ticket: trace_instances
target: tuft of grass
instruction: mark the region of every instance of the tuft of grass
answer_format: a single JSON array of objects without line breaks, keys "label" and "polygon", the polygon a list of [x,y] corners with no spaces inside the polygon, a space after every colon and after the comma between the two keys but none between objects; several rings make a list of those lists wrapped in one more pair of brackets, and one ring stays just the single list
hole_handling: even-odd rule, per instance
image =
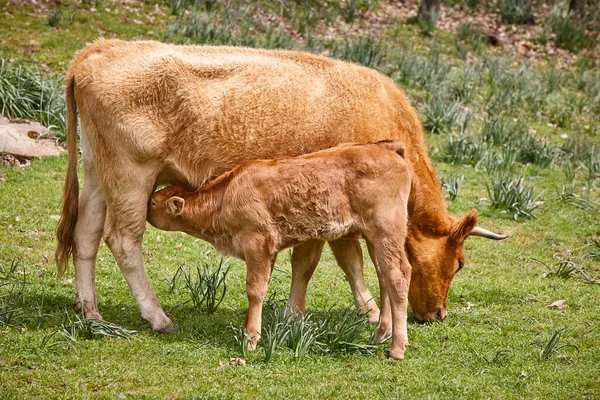
[{"label": "tuft of grass", "polygon": [[554,330],[549,341],[544,343],[541,337],[538,341],[540,348],[538,356],[539,361],[548,361],[555,357],[566,358],[566,354],[560,351],[567,348],[574,348],[578,353],[579,351],[577,346],[573,344],[559,344],[562,337],[562,334],[565,328]]},{"label": "tuft of grass", "polygon": [[199,265],[196,268],[196,275],[195,279],[183,266],[179,267],[184,279],[184,284],[190,295],[190,299],[196,309],[203,310],[208,314],[214,313],[223,300],[227,291],[226,278],[231,266],[222,256],[216,269],[212,268],[209,262],[204,262],[202,270]]},{"label": "tuft of grass", "polygon": [[446,98],[440,95],[433,95],[423,110],[424,118],[425,116],[424,126],[430,133],[437,134],[448,133],[452,131],[454,127],[458,125],[462,120],[465,129],[468,127],[470,120],[470,116],[466,115],[462,115],[460,107],[461,107],[460,101],[450,101]]},{"label": "tuft of grass", "polygon": [[507,175],[497,175],[492,178],[491,184],[486,184],[487,190],[492,203],[493,208],[505,210],[513,213],[515,221],[520,217],[532,218],[536,218],[532,211],[539,207],[535,204],[541,194],[534,197],[533,189],[524,183],[524,177],[511,177]]}]

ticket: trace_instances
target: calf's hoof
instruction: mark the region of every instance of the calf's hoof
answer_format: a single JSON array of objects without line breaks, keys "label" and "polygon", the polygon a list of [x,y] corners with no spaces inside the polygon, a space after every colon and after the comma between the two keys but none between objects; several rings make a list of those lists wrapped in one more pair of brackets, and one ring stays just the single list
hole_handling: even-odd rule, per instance
[{"label": "calf's hoof", "polygon": [[249,341],[247,347],[248,352],[252,352],[256,350],[258,346],[259,338],[252,336]]}]

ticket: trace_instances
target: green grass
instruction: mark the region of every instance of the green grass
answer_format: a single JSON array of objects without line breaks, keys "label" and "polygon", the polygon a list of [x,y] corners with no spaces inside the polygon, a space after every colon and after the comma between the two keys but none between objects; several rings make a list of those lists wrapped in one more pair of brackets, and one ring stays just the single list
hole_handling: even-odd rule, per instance
[{"label": "green grass", "polygon": [[[218,273],[221,257],[203,241],[178,233],[162,232],[148,226],[143,253],[148,276],[163,306],[179,327],[177,335],[156,335],[141,320],[138,308],[107,247],[101,244],[97,268],[98,303],[107,324],[94,324],[73,313],[73,271],[57,282],[53,260],[54,234],[66,169],[66,156],[33,161],[28,168],[0,168],[0,243],[0,398],[415,398],[600,398],[598,343],[600,339],[600,206],[600,162],[597,121],[600,117],[599,72],[582,62],[576,71],[531,63],[519,65],[502,53],[479,42],[468,66],[455,47],[466,40],[467,26],[461,40],[438,29],[428,38],[404,21],[389,21],[390,26],[377,38],[364,29],[364,13],[379,6],[377,1],[280,3],[268,1],[234,4],[250,8],[235,25],[221,2],[183,0],[121,4],[108,1],[61,2],[60,13],[51,7],[37,14],[31,6],[16,7],[0,0],[0,54],[13,68],[23,65],[38,73],[36,79],[59,80],[74,52],[103,32],[125,39],[145,38],[188,43],[240,44],[307,49],[373,66],[401,84],[435,135],[427,134],[426,139],[439,175],[443,176],[450,214],[462,215],[472,208],[479,210],[480,226],[512,235],[500,243],[472,237],[465,242],[466,266],[454,279],[448,297],[449,317],[443,323],[419,324],[410,316],[408,329],[410,345],[402,362],[388,361],[384,355],[389,343],[373,347],[372,336],[377,328],[354,316],[351,290],[327,249],[308,288],[307,319],[288,318],[280,313],[292,280],[288,251],[279,255],[265,303],[263,341],[257,352],[245,354],[242,330],[246,309],[244,263],[232,259],[226,278],[227,289],[218,285],[224,273]],[[514,219],[515,209],[495,208],[488,190],[492,176],[503,173],[523,178],[541,200],[531,218]],[[205,301],[195,308],[181,266],[198,282],[215,290],[208,310]],[[331,37],[323,33],[348,20],[361,34]],[[282,30],[256,17],[259,5],[264,13],[281,17],[288,28]],[[371,293],[378,293],[374,266],[366,259],[365,273]],[[551,309],[546,307],[556,300],[566,300],[566,307]],[[196,9],[183,18],[183,8]],[[196,16],[196,25],[182,26]],[[26,108],[21,100],[9,104]],[[238,356],[248,361],[236,366]]]}]

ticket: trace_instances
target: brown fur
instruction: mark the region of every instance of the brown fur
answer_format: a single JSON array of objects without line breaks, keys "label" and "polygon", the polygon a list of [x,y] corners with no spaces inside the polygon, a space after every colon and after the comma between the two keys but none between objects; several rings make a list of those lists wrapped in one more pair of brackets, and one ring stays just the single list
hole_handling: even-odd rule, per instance
[{"label": "brown fur", "polygon": [[263,298],[266,291],[273,260],[279,251],[313,240],[334,240],[358,232],[366,239],[382,285],[382,298],[389,298],[390,310],[384,310],[380,335],[391,329],[393,338],[391,354],[393,358],[403,358],[407,342],[406,321],[410,268],[404,249],[407,224],[407,205],[410,188],[410,178],[406,164],[402,158],[404,147],[398,140],[370,144],[338,147],[291,159],[248,161],[194,192],[188,193],[178,186],[167,187],[153,194],[149,202],[148,221],[160,230],[181,231],[211,242],[220,252],[247,260],[247,289],[249,304],[246,331],[252,337],[251,348],[255,347],[261,332],[260,318]]},{"label": "brown fur", "polygon": [[[101,39],[87,46],[76,55],[67,74],[69,163],[56,256],[60,273],[65,270],[69,254],[74,254],[77,300],[86,316],[100,318],[95,299],[95,260],[100,238],[104,236],[137,300],[143,315],[157,331],[171,331],[174,327],[159,305],[144,272],[141,253],[147,200],[157,184],[178,184],[191,189],[249,159],[290,157],[326,149],[345,142],[363,143],[395,138],[406,146],[405,158],[413,179],[408,205],[409,214],[408,251],[414,271],[410,299],[417,316],[439,312],[444,309],[447,288],[456,269],[457,255],[462,254],[462,240],[447,240],[459,222],[447,215],[439,183],[428,156],[417,114],[399,88],[388,78],[372,70],[353,64],[298,52],[203,46],[176,46],[147,41],[131,42]],[[334,255],[347,275],[358,305],[371,299],[362,276],[362,257],[356,240],[330,241]],[[76,171],[76,106],[81,117],[84,185],[79,204]],[[292,280],[292,288],[307,284],[322,246],[315,242],[314,246],[305,246],[301,252],[311,260],[301,281]],[[377,320],[377,308],[373,305],[372,319]]]}]

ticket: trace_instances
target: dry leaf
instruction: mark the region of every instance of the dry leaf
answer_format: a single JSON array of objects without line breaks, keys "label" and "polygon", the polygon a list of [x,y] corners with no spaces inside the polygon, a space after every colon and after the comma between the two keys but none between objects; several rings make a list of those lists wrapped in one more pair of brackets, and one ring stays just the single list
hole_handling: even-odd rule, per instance
[{"label": "dry leaf", "polygon": [[567,307],[565,303],[566,303],[567,300],[557,300],[550,304],[551,305],[546,306],[546,308],[553,309],[562,309]]}]

